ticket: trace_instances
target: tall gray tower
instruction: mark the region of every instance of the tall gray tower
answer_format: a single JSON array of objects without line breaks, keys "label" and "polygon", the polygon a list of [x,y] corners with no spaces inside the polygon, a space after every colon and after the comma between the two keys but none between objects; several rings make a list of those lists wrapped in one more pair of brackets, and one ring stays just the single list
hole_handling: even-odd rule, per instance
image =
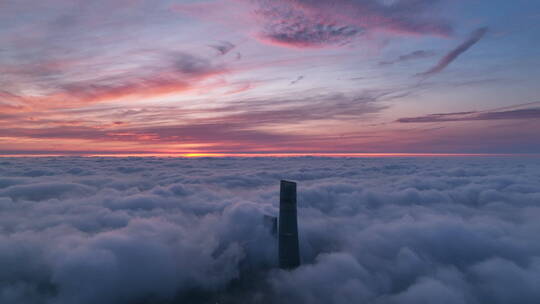
[{"label": "tall gray tower", "polygon": [[279,235],[279,267],[283,269],[290,269],[298,267],[300,264],[299,245],[297,219],[297,199],[296,183],[288,181],[282,180],[280,184],[280,202],[279,221],[278,223],[279,227],[278,231]]}]

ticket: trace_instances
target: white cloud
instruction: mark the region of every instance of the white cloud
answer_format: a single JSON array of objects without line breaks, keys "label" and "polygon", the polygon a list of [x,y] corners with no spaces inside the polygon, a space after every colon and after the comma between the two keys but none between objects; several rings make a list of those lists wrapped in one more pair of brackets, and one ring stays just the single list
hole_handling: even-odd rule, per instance
[{"label": "white cloud", "polygon": [[[128,303],[148,301],[154,303],[234,303],[241,302],[264,303],[431,303],[444,300],[448,303],[535,303],[540,295],[540,243],[536,240],[540,226],[540,163],[539,159],[477,158],[364,159],[360,158],[255,158],[203,159],[113,158],[12,158],[3,161],[0,170],[0,303]],[[303,265],[290,273],[276,269],[277,245],[263,221],[263,215],[277,213],[280,179],[298,180],[300,241]]]}]

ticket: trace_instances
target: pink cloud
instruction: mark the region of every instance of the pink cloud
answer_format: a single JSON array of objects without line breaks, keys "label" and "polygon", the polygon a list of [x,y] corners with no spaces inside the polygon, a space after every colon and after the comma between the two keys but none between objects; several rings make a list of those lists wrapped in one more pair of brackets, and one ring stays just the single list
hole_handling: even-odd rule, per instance
[{"label": "pink cloud", "polygon": [[[202,83],[209,79],[230,73],[230,69],[221,64],[215,63],[209,59],[185,53],[176,53],[168,62],[157,62],[155,66],[150,69],[143,67],[127,70],[115,77],[100,75],[92,79],[81,81],[69,81],[64,75],[74,72],[78,73],[82,66],[87,65],[81,63],[79,67],[62,66],[57,64],[51,66],[60,68],[54,72],[65,77],[59,78],[52,77],[48,78],[43,77],[46,90],[39,94],[28,94],[23,92],[18,94],[7,92],[0,92],[0,103],[14,107],[16,106],[33,110],[60,107],[78,106],[84,104],[95,103],[135,97],[145,98],[183,92],[201,88],[208,90],[211,85]],[[39,75],[49,76],[50,72],[48,63],[38,63],[34,65],[29,64],[8,71],[12,74],[19,75],[24,79],[35,77]],[[214,82],[213,85],[222,86],[227,85],[227,82]]]}]

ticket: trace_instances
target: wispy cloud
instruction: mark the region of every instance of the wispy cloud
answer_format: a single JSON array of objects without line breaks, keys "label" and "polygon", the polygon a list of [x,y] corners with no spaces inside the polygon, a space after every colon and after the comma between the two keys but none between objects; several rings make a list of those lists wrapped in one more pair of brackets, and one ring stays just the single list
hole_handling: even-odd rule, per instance
[{"label": "wispy cloud", "polygon": [[459,57],[463,53],[483,38],[486,33],[487,33],[488,29],[487,27],[482,27],[472,32],[468,39],[445,55],[437,64],[428,70],[422,73],[416,74],[419,76],[427,77],[441,72],[451,63]]},{"label": "wispy cloud", "polygon": [[[204,145],[209,151],[215,146],[219,149],[239,149],[246,151],[261,148],[275,149],[286,142],[291,147],[299,148],[307,142],[325,140],[322,136],[309,135],[304,132],[290,132],[290,128],[300,126],[304,123],[318,123],[322,121],[354,121],[361,118],[365,120],[387,108],[378,102],[388,97],[384,94],[361,93],[348,95],[340,93],[318,94],[304,94],[297,98],[279,98],[238,100],[225,106],[194,109],[186,109],[174,107],[152,107],[130,110],[122,108],[96,109],[94,113],[86,112],[84,116],[117,123],[106,125],[102,123],[95,124],[92,120],[82,119],[75,123],[70,121],[76,113],[67,116],[57,112],[58,119],[45,119],[43,114],[36,113],[36,119],[23,120],[16,118],[22,123],[3,132],[3,136],[8,137],[41,139],[78,140],[101,142],[114,142],[153,143],[157,145],[183,144]],[[11,123],[12,117],[0,118],[0,126]]]},{"label": "wispy cloud", "polygon": [[[7,92],[0,94],[0,98],[4,99],[8,102],[31,106],[37,108],[76,105],[115,100],[130,97],[149,97],[186,91],[197,87],[200,82],[214,76],[221,75],[229,72],[224,64],[215,62],[208,58],[183,52],[175,52],[166,56],[156,56],[160,59],[152,59],[150,64],[127,68],[111,69],[105,66],[101,67],[106,72],[95,75],[87,75],[86,79],[72,80],[65,77],[55,77],[43,80],[47,83],[40,84],[46,88],[42,93],[36,96],[18,95]],[[65,76],[74,71],[64,70],[59,73]],[[27,73],[24,69],[18,73]],[[30,82],[29,86],[36,85]],[[33,73],[29,67],[29,73]]]},{"label": "wispy cloud", "polygon": [[478,112],[459,112],[455,113],[433,114],[423,116],[397,119],[397,122],[404,123],[424,123],[445,122],[468,121],[502,120],[511,120],[534,119],[540,119],[540,108],[524,108],[526,109],[521,109],[502,111]]}]

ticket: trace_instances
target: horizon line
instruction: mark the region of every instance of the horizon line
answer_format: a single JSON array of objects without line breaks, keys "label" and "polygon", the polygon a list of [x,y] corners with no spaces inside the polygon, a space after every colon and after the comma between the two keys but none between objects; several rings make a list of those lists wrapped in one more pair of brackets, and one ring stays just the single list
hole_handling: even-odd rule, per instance
[{"label": "horizon line", "polygon": [[49,151],[38,153],[14,153],[8,154],[0,152],[0,158],[48,157],[148,157],[181,158],[198,158],[215,157],[217,158],[236,157],[328,157],[370,158],[371,157],[385,158],[400,157],[540,157],[540,153],[402,153],[384,152],[378,153],[374,152],[368,153],[332,152],[280,152],[276,153],[272,152],[220,152],[198,153],[189,152],[185,153],[157,152],[128,153],[122,152],[91,152],[87,153],[74,151],[63,151],[59,153],[55,153],[55,151]]}]

